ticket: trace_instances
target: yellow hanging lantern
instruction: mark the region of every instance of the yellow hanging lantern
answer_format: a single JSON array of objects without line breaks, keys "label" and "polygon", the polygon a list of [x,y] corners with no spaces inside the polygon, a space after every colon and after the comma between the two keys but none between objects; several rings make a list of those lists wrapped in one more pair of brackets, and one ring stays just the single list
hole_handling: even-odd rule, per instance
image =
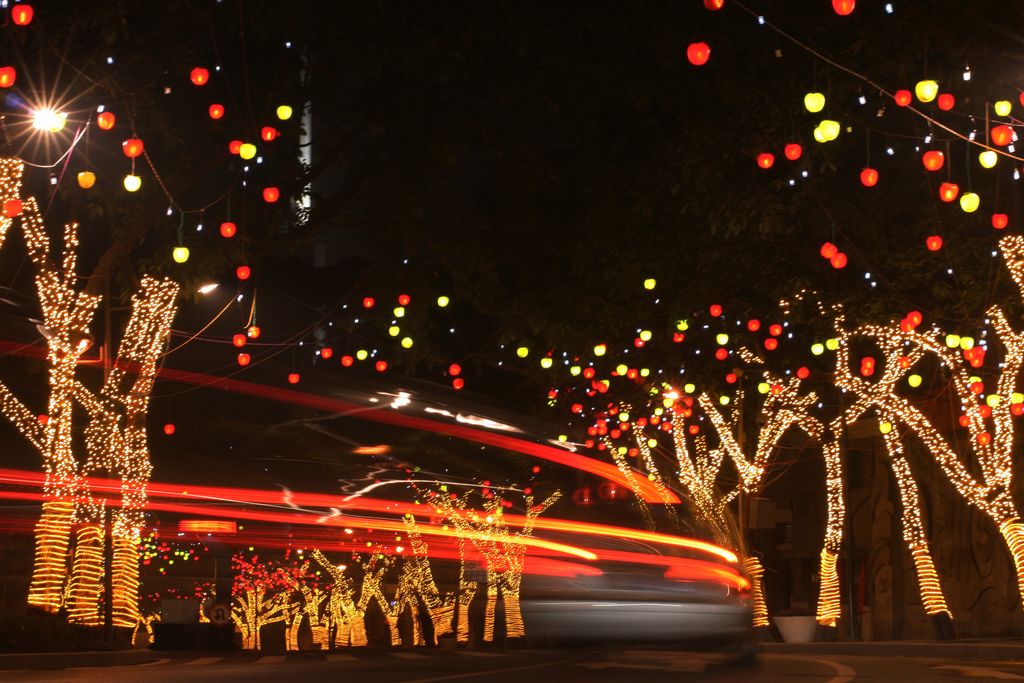
[{"label": "yellow hanging lantern", "polygon": [[963,211],[968,213],[972,213],[978,209],[980,202],[980,196],[972,192],[966,192],[960,198],[960,205]]},{"label": "yellow hanging lantern", "polygon": [[141,177],[130,174],[124,177],[123,184],[125,188],[128,192],[135,192],[139,190],[141,186]]},{"label": "yellow hanging lantern", "polygon": [[647,290],[651,290],[655,289],[657,283],[655,278],[648,278],[644,280],[643,286]]},{"label": "yellow hanging lantern", "polygon": [[402,347],[406,349],[411,348],[414,342],[411,337],[404,337],[400,342]]},{"label": "yellow hanging lantern", "polygon": [[525,358],[529,355],[529,350],[526,346],[521,346],[516,349],[516,353],[519,358]]},{"label": "yellow hanging lantern", "polygon": [[279,105],[276,110],[277,117],[281,120],[286,120],[290,119],[293,113],[292,107],[288,105]]},{"label": "yellow hanging lantern", "polygon": [[191,251],[187,247],[181,246],[176,246],[172,252],[172,257],[174,261],[180,264],[187,262]]},{"label": "yellow hanging lantern", "polygon": [[912,388],[916,388],[920,386],[922,382],[922,377],[918,374],[910,374],[907,379],[908,383]]},{"label": "yellow hanging lantern", "polygon": [[90,171],[82,171],[77,174],[78,185],[83,189],[89,189],[94,186],[96,178],[95,173]]},{"label": "yellow hanging lantern", "polygon": [[257,152],[257,149],[255,145],[251,143],[243,143],[239,148],[239,155],[242,159],[247,160],[254,158]]},{"label": "yellow hanging lantern", "polygon": [[552,367],[553,363],[553,359],[549,357],[545,357],[540,360],[540,364],[543,369],[548,369]]},{"label": "yellow hanging lantern", "polygon": [[984,150],[979,155],[979,164],[984,168],[988,169],[994,167],[998,161],[998,157],[997,153],[991,150]]},{"label": "yellow hanging lantern", "polygon": [[921,80],[915,86],[915,93],[919,101],[926,103],[933,101],[936,97],[939,90],[939,86],[937,82],[933,80]]},{"label": "yellow hanging lantern", "polygon": [[1006,117],[1011,113],[1012,109],[1012,103],[1007,100],[1001,100],[994,103],[994,110],[997,115],[1002,117]]},{"label": "yellow hanging lantern", "polygon": [[824,108],[826,100],[824,94],[817,92],[810,92],[805,95],[804,100],[804,105],[808,112],[813,113],[818,113]]}]

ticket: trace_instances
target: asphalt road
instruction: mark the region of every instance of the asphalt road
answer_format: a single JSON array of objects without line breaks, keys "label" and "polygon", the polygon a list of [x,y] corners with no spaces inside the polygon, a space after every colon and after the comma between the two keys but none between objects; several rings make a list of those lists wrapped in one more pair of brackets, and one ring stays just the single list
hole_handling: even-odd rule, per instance
[{"label": "asphalt road", "polygon": [[[168,653],[153,662],[139,665],[0,672],[0,680],[39,681],[182,682],[221,681],[325,681],[426,683],[452,681],[571,683],[690,681],[788,681],[841,683],[853,680],[894,681],[1024,681],[1024,661],[971,662],[936,658],[764,654],[756,665],[740,668],[711,655],[668,651],[621,650],[564,652],[509,650],[409,651],[401,650],[293,658],[239,654],[223,655]],[[43,654],[35,666],[45,666]]]}]

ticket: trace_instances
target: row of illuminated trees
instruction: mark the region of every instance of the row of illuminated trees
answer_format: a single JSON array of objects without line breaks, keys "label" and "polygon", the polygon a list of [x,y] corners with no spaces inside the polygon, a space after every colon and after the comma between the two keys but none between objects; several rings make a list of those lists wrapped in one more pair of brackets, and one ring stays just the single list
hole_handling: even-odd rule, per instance
[{"label": "row of illuminated trees", "polygon": [[[904,540],[912,557],[924,611],[941,623],[952,618],[929,547],[918,482],[921,463],[911,464],[905,444],[911,439],[922,446],[965,502],[987,515],[1002,538],[1015,567],[1020,593],[1024,597],[1024,523],[1011,491],[1016,418],[1024,413],[1024,395],[1018,390],[1024,355],[1024,334],[1013,327],[999,304],[985,312],[994,334],[981,345],[959,344],[938,327],[924,328],[918,318],[908,318],[885,325],[851,325],[840,306],[828,307],[816,301],[816,315],[833,320],[834,336],[828,347],[835,351],[831,372],[820,373],[832,380],[807,391],[808,382],[795,375],[781,377],[766,369],[763,359],[744,347],[737,354],[761,372],[759,418],[752,433],[742,418],[743,391],[733,400],[715,400],[707,391],[686,395],[667,384],[654,388],[657,421],[615,425],[617,440],[606,435],[602,445],[634,484],[638,480],[626,455],[634,455],[649,479],[664,488],[677,481],[693,514],[710,528],[717,541],[740,551],[754,585],[755,623],[765,627],[769,622],[759,580],[764,570],[733,521],[732,506],[739,497],[761,494],[775,465],[780,442],[787,433],[798,430],[819,447],[825,466],[825,481],[807,485],[825,489],[828,516],[820,557],[820,589],[816,617],[821,625],[834,627],[840,615],[840,586],[836,567],[842,546],[845,515],[845,432],[856,420],[876,418],[887,461],[897,484]],[[958,427],[948,428],[949,405],[940,400],[921,404],[908,398],[909,387],[920,386],[923,366],[937,371],[936,376],[951,387]],[[1024,238],[1011,234],[1000,241],[1003,260],[1020,293],[1024,296]],[[825,407],[821,392],[833,392],[832,409]],[[657,439],[671,433],[667,447]],[[804,293],[793,301],[812,299]]]}]

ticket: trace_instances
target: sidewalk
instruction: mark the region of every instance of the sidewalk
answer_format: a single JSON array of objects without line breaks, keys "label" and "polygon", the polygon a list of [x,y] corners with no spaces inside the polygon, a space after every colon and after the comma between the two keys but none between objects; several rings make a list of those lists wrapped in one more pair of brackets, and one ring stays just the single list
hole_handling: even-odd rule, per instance
[{"label": "sidewalk", "polygon": [[970,639],[947,641],[890,641],[844,642],[778,643],[760,643],[761,653],[768,654],[856,655],[878,657],[931,657],[949,659],[992,660],[1024,660],[1024,639]]},{"label": "sidewalk", "polygon": [[57,669],[81,667],[96,667],[138,665],[156,661],[160,654],[149,650],[121,650],[117,651],[52,652],[10,653],[0,654],[0,670],[38,669]]}]

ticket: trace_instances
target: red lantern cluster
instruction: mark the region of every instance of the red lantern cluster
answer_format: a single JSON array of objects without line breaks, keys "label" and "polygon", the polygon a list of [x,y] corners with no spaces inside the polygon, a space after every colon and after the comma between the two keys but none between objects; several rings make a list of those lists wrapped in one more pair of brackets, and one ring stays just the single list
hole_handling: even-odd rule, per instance
[{"label": "red lantern cluster", "polygon": [[861,359],[860,370],[861,375],[868,377],[872,376],[875,371],[875,366],[876,362],[874,358],[869,356],[866,356]]},{"label": "red lantern cluster", "polygon": [[972,368],[979,368],[983,366],[985,354],[985,347],[979,345],[963,351],[964,358],[968,361]]},{"label": "red lantern cluster", "polygon": [[711,50],[709,46],[703,42],[696,42],[689,45],[687,49],[687,57],[690,63],[696,66],[701,66],[707,63],[709,59]]},{"label": "red lantern cluster", "polygon": [[833,268],[838,270],[846,267],[848,260],[847,255],[839,250],[837,246],[830,242],[825,242],[820,249],[819,253],[824,258],[828,260]]},{"label": "red lantern cluster", "polygon": [[13,218],[20,215],[23,209],[23,202],[19,199],[12,199],[4,202],[3,208],[5,216],[9,218]]}]

